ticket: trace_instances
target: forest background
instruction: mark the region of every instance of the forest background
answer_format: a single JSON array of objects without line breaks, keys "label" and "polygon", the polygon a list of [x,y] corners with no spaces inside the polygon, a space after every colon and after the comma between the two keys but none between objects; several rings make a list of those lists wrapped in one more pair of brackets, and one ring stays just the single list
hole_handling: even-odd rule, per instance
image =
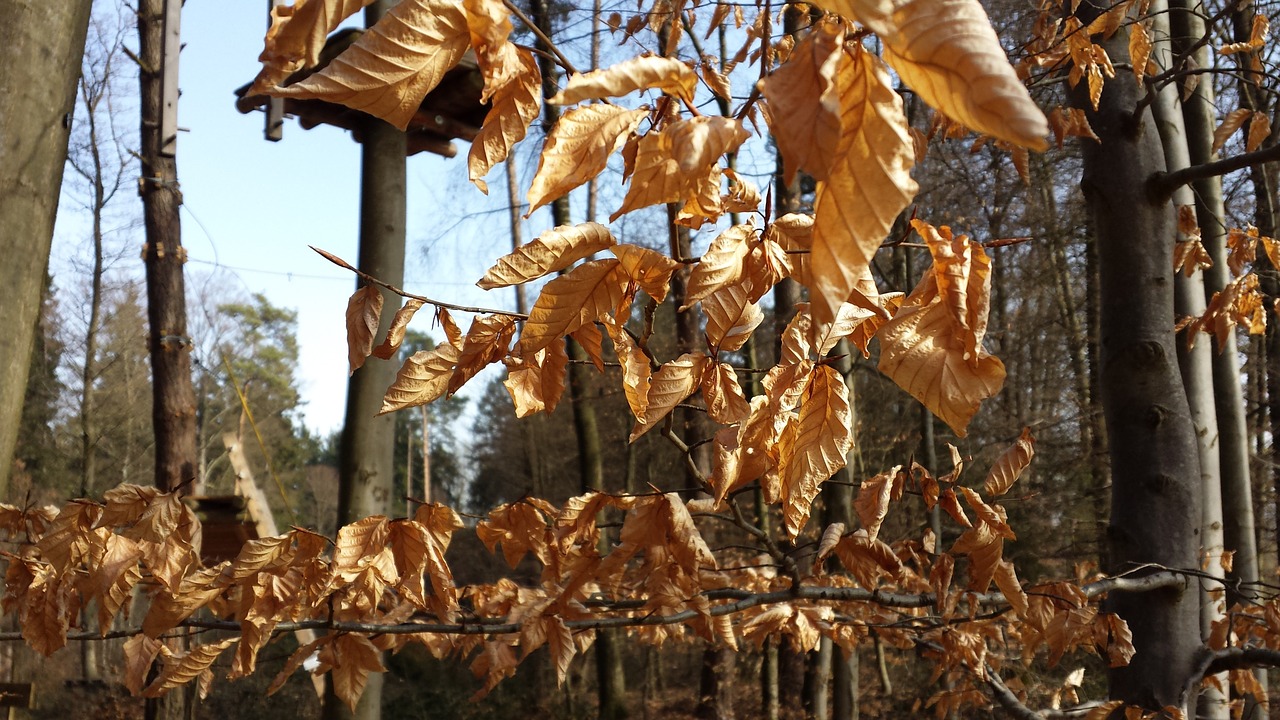
[{"label": "forest background", "polygon": [[[986,404],[962,442],[866,365],[854,363],[859,413],[859,458],[853,472],[865,474],[917,457],[941,475],[937,454],[953,441],[976,467],[987,467],[1028,426],[1037,436],[1037,460],[1006,504],[1021,540],[1006,551],[1024,575],[1035,577],[1082,573],[1100,557],[1109,481],[1101,437],[1096,385],[1096,298],[1091,297],[1091,236],[1075,182],[1078,160],[1067,150],[1017,157],[995,144],[948,138],[944,127],[913,175],[922,186],[918,202],[959,230],[996,244],[988,350],[1003,359],[1011,377],[1003,392]],[[74,466],[84,369],[77,324],[85,319],[73,278],[49,296],[39,357],[24,423],[23,462],[34,502],[99,492],[117,482],[147,477],[146,378],[138,291],[122,258],[132,258],[129,210],[112,206],[114,273],[109,273],[99,363],[98,481],[86,487],[82,465]],[[298,371],[301,354],[289,301],[239,293],[218,297],[227,283],[215,276],[191,284],[213,293],[192,298],[192,308],[201,308],[200,378],[208,483],[227,471],[215,441],[222,429],[243,423],[231,377],[242,386],[266,429],[268,456],[301,522],[331,534],[323,474],[327,442],[304,429]],[[477,412],[465,416],[457,404],[437,415],[432,426],[455,430],[432,437],[439,456],[431,460],[443,495],[474,513],[529,493],[560,499],[576,493],[581,484],[571,474],[575,452],[563,410],[542,427],[540,463],[530,463],[525,434],[511,419],[510,402],[498,384],[469,398]],[[1263,577],[1271,577],[1276,552],[1269,436],[1262,338],[1249,338],[1237,347],[1243,368]],[[628,676],[640,682],[630,703],[643,714],[695,705],[693,689],[668,680],[704,660],[700,654],[636,649],[627,653]],[[939,700],[937,693],[904,690],[929,678],[877,644],[867,650],[858,705],[871,715],[918,712],[920,699]],[[622,491],[679,475],[679,457],[663,452],[660,439],[646,438],[629,450],[613,449],[608,466],[626,470],[609,481]],[[457,703],[446,671],[422,657],[397,669],[404,686],[384,698],[402,716],[443,702],[423,685]],[[782,706],[819,714],[819,662],[795,653],[783,663],[798,682],[779,683],[798,697]],[[907,291],[926,263],[924,248],[900,246],[878,272]],[[575,677],[561,694],[534,690],[547,713],[585,713],[590,678]],[[629,419],[620,396],[602,386],[593,390],[605,424],[624,434]],[[766,145],[744,152],[743,175],[766,187],[775,164]],[[479,229],[451,228],[465,255],[476,254],[475,238],[493,238],[503,221],[490,216]],[[221,163],[222,185],[233,189],[244,176],[279,178],[255,170],[263,159]],[[320,217],[325,229],[303,234],[296,228],[254,237],[255,248],[274,235],[307,234],[307,241],[341,253],[341,244],[315,241],[336,235],[331,218]],[[1019,37],[1018,23],[1029,20],[1013,8],[991,8],[1004,37]],[[663,217],[619,230],[621,240],[643,244],[646,233],[662,235]],[[184,191],[199,216],[202,195],[230,197],[228,190],[201,192],[184,163]],[[1232,203],[1229,225],[1243,227],[1256,220],[1253,202]],[[125,196],[130,197],[126,130],[117,149]],[[238,234],[229,226],[236,214],[218,212],[210,238]],[[753,688],[751,656],[725,671],[743,676],[735,685]],[[244,703],[244,695],[215,695],[203,713]],[[908,116],[922,136],[930,132],[928,112],[908,106]],[[432,239],[426,267],[438,268],[448,240]],[[330,326],[337,328],[345,292],[302,292],[303,296],[339,298]],[[272,192],[253,192],[232,204],[261,209]],[[583,26],[585,13],[565,8],[565,30]],[[501,687],[493,702],[525,702],[518,690]],[[1072,692],[1084,682],[1060,670],[1059,691]],[[1241,179],[1227,190],[1246,198],[1254,189]],[[105,14],[92,32],[115,38]],[[405,457],[417,424],[405,421]],[[344,177],[342,170],[319,173],[308,164],[307,176]],[[1227,149],[1249,142],[1245,132],[1229,137]],[[63,274],[74,276],[77,264],[67,252]],[[749,707],[755,694],[747,691],[735,700]],[[342,150],[304,153],[334,159]],[[291,129],[283,147],[304,135]],[[254,464],[266,471],[266,456],[254,456]],[[344,180],[318,185],[333,192]],[[270,267],[295,267],[288,261],[272,261]],[[703,248],[712,236],[702,235],[694,245]],[[84,164],[70,172],[71,188]],[[1100,667],[1084,674],[1095,683]],[[333,347],[338,335],[316,344]]]}]

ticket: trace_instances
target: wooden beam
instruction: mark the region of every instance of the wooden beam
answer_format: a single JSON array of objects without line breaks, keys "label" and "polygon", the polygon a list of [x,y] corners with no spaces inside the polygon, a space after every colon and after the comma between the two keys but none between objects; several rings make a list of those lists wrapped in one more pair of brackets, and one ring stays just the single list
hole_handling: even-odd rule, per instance
[{"label": "wooden beam", "polygon": [[181,49],[180,32],[180,24],[182,0],[165,0],[164,11],[164,28],[162,70],[162,88],[161,143],[160,154],[170,157],[176,156],[177,120],[177,110],[179,95],[179,57]]}]

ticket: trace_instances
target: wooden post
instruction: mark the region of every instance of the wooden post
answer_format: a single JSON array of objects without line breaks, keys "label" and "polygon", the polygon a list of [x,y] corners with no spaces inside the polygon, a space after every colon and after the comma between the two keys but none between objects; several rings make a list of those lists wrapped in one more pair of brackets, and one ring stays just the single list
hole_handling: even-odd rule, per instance
[{"label": "wooden post", "polygon": [[[146,243],[143,251],[148,295],[149,343],[153,382],[153,422],[155,437],[155,486],[171,492],[190,485],[196,478],[196,413],[190,354],[192,342],[188,337],[183,270],[186,255],[181,243],[179,208],[182,201],[173,154],[176,129],[178,27],[181,0],[139,0],[138,7],[139,52],[141,103],[141,174],[139,192],[143,199]],[[146,703],[146,717],[173,720],[186,717],[192,693],[182,689]]]}]

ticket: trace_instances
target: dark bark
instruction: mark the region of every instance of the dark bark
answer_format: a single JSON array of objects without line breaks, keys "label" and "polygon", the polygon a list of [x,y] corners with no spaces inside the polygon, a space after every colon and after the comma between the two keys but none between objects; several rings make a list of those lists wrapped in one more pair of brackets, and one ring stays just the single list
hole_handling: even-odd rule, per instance
[{"label": "dark bark", "polygon": [[[191,341],[188,335],[183,267],[187,255],[182,245],[179,209],[182,202],[174,157],[161,152],[169,138],[163,138],[161,117],[164,111],[163,86],[167,3],[176,0],[142,0],[138,5],[138,19],[141,104],[140,159],[141,169],[140,192],[142,196],[146,242],[143,255],[148,299],[148,344],[152,375],[152,415],[155,444],[155,486],[166,491],[188,492],[197,475],[196,406],[191,371]],[[185,688],[146,703],[146,718],[185,718],[191,701],[190,689]],[[174,649],[182,651],[182,641],[169,641]]]},{"label": "dark bark", "polygon": [[6,137],[0,143],[0,250],[6,259],[0,271],[0,307],[6,308],[0,326],[0,496],[7,495],[9,476],[16,443],[45,276],[66,155],[77,80],[89,21],[91,3],[87,0],[53,3],[0,0],[0,112]]},{"label": "dark bark", "polygon": [[[587,353],[574,339],[566,338],[571,362],[568,369],[569,399],[572,405],[575,432],[578,443],[578,456],[582,491],[604,491],[603,455],[595,406],[587,394]],[[626,690],[622,651],[622,636],[616,631],[602,630],[597,632],[594,644],[597,682],[598,717],[602,720],[620,720],[628,715],[625,699]],[[538,61],[542,79],[544,98],[549,98],[557,92],[557,68],[548,55],[549,47],[538,37]],[[551,8],[546,0],[531,0],[531,16],[547,38],[552,35]],[[556,226],[572,224],[568,196],[555,199],[552,204],[553,222]],[[542,121],[544,132],[549,134],[559,117],[558,106],[544,103]],[[606,533],[601,534],[602,550],[608,543]]]},{"label": "dark bark", "polygon": [[[1082,85],[1072,99],[1083,108],[1101,143],[1084,142],[1082,189],[1098,235],[1101,319],[1101,395],[1106,416],[1113,472],[1109,572],[1128,571],[1148,563],[1177,568],[1197,568],[1200,518],[1198,458],[1188,403],[1179,377],[1173,331],[1172,242],[1175,230],[1169,198],[1152,194],[1148,179],[1165,169],[1158,133],[1147,111],[1135,116],[1140,92],[1131,76],[1118,73],[1102,94],[1099,111],[1093,112]],[[1170,705],[1185,708],[1182,683],[1192,672],[1199,643],[1197,594],[1180,589],[1141,594],[1112,592],[1106,607],[1128,621],[1138,652],[1129,666],[1110,670],[1111,697],[1154,710]],[[1128,62],[1123,31],[1103,45],[1116,62]],[[1087,23],[1100,9],[1088,3],[1081,5],[1081,20]]]}]

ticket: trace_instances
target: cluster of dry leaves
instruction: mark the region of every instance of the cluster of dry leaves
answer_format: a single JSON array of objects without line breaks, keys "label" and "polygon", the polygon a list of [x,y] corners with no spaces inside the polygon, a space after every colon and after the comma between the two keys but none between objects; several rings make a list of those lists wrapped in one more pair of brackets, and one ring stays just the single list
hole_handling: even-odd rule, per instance
[{"label": "cluster of dry leaves", "polygon": [[[856,505],[859,529],[834,524],[823,531],[811,565],[798,566],[793,555],[760,536],[761,558],[738,549],[713,553],[703,536],[704,528],[721,525],[750,529],[733,503],[710,498],[685,502],[676,493],[618,496],[590,492],[558,506],[532,497],[498,507],[470,530],[448,507],[423,504],[411,519],[366,518],[339,530],[335,541],[301,529],[247,543],[237,557],[207,568],[200,562],[200,522],[179,496],[124,484],[97,502],[76,499],[60,509],[0,506],[0,530],[20,548],[8,556],[3,610],[18,615],[24,640],[45,655],[62,648],[83,617],[93,617],[101,634],[125,634],[126,685],[136,693],[154,697],[191,681],[208,691],[215,662],[229,652],[229,679],[254,673],[259,652],[280,633],[306,626],[326,633],[295,651],[271,686],[274,692],[298,669],[329,674],[338,695],[354,707],[371,672],[382,672],[381,652],[420,642],[438,657],[468,658],[485,691],[512,674],[527,655],[546,646],[562,679],[572,659],[592,644],[594,628],[623,627],[640,643],[697,638],[734,647],[786,634],[802,649],[813,649],[824,636],[849,651],[872,634],[899,648],[924,647],[958,688],[933,698],[940,711],[974,700],[973,691],[1008,658],[1030,659],[1043,649],[1052,663],[1076,648],[1103,654],[1114,664],[1126,663],[1133,651],[1123,620],[1098,611],[1081,579],[1024,588],[1003,553],[1004,542],[1016,538],[995,498],[1007,492],[1032,459],[1034,439],[1026,432],[991,469],[980,492],[959,482],[964,463],[953,448],[953,470],[939,477],[917,464],[889,470],[863,482]],[[458,587],[445,557],[454,533],[474,531],[491,553],[500,550],[512,568],[531,556],[539,581],[525,587],[508,580]],[[942,552],[932,535],[888,543],[879,534],[887,514],[906,494],[921,495],[928,507],[939,505],[962,530],[958,541]],[[184,626],[229,631],[176,652],[162,640]],[[601,510],[623,517],[617,543],[601,550]]]}]

